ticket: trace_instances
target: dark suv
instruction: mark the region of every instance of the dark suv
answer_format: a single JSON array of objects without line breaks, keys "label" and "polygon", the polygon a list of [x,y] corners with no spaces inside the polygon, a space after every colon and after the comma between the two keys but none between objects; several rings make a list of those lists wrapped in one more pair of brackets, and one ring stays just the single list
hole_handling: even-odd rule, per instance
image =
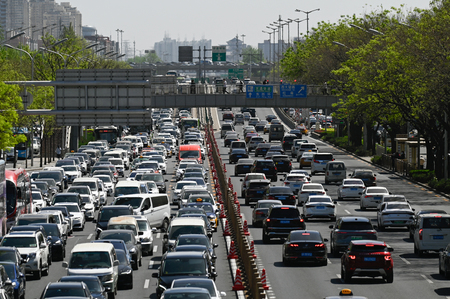
[{"label": "dark suv", "polygon": [[272,206],[269,210],[267,218],[263,222],[263,230],[262,235],[263,243],[268,243],[273,238],[287,238],[290,232],[294,230],[305,230],[306,226],[302,218],[299,210],[295,206],[287,205],[278,205],[276,206]]},{"label": "dark suv", "polygon": [[364,183],[365,186],[376,186],[376,174],[373,173],[372,170],[368,169],[355,169],[352,174],[348,175],[353,178],[357,178],[361,179]]},{"label": "dark suv", "polygon": [[269,143],[259,143],[256,148],[255,151],[255,157],[262,156],[264,157],[268,151],[271,146],[271,144]]},{"label": "dark suv", "polygon": [[385,242],[381,241],[360,240],[358,241],[351,241],[346,251],[341,258],[341,277],[345,283],[349,283],[352,276],[366,276],[371,277],[382,276],[388,283],[392,283],[394,278],[393,273],[393,260],[391,254],[393,248],[387,246]]},{"label": "dark suv", "polygon": [[273,154],[272,159],[274,162],[278,172],[285,172],[289,173],[292,169],[292,163],[288,156],[289,155],[274,155]]},{"label": "dark suv", "polygon": [[330,241],[331,253],[334,257],[338,257],[340,252],[345,251],[352,240],[377,240],[377,233],[375,229],[372,225],[369,219],[364,217],[357,217],[349,216],[347,217],[342,217],[337,220],[334,226],[332,225],[329,226],[332,230],[330,234]]},{"label": "dark suv", "polygon": [[134,213],[133,207],[129,205],[113,205],[111,206],[102,206],[99,211],[98,216],[98,218],[93,220],[93,223],[96,223],[96,240],[101,232],[102,231],[107,229],[107,225],[110,219],[110,218],[115,217],[122,216],[133,215]]},{"label": "dark suv", "polygon": [[248,182],[248,186],[245,193],[245,205],[249,205],[251,201],[254,202],[259,200],[262,199],[267,190],[270,188],[270,181],[266,179],[257,179],[255,180],[251,180]]},{"label": "dark suv", "polygon": [[277,177],[278,171],[276,166],[273,160],[269,159],[263,159],[254,161],[251,171],[251,172],[256,173],[263,173],[265,174],[267,178],[271,178],[272,182],[273,182],[277,181]]},{"label": "dark suv", "polygon": [[283,149],[286,151],[289,150],[291,150],[291,148],[293,144],[294,139],[296,139],[298,138],[297,135],[293,134],[285,134],[281,141]]}]

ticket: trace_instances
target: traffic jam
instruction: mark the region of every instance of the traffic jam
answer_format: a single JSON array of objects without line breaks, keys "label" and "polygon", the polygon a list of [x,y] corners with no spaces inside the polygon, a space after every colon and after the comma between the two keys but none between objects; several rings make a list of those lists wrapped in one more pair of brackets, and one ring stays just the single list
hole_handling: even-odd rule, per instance
[{"label": "traffic jam", "polygon": [[[153,109],[153,130],[109,126],[96,128],[96,139],[70,152],[41,170],[6,169],[8,232],[1,238],[0,251],[1,292],[4,298],[50,298],[54,297],[99,298],[206,298],[243,297],[247,283],[236,272],[236,262],[230,261],[231,248],[224,217],[219,217],[224,211],[211,175],[210,145],[205,134],[206,125],[196,110]],[[371,299],[366,288],[385,289],[394,283],[394,273],[401,276],[393,265],[403,262],[402,269],[423,259],[444,279],[450,277],[450,217],[444,208],[412,202],[407,192],[401,193],[400,182],[386,183],[390,175],[312,137],[309,128],[302,124],[290,130],[270,108],[236,108],[227,110],[213,109],[213,132],[228,180],[233,183],[236,199],[242,207],[241,217],[248,223],[247,232],[254,249],[253,255],[263,276],[263,286],[267,298],[299,298],[292,286],[299,277],[323,285],[323,289],[305,290],[305,298],[338,298],[352,294]],[[409,253],[396,255],[397,246]],[[331,275],[332,285],[322,282]]]}]

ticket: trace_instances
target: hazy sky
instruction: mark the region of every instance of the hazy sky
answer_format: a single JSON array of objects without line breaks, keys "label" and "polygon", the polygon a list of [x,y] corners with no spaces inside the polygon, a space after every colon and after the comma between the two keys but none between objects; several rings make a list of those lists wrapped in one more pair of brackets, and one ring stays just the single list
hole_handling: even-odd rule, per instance
[{"label": "hazy sky", "polygon": [[[429,8],[429,0],[373,0],[369,1],[351,0],[320,0],[310,1],[288,0],[228,0],[224,1],[208,0],[159,0],[63,0],[68,1],[82,13],[82,24],[97,27],[97,32],[106,36],[111,36],[113,40],[117,40],[116,29],[123,30],[123,41],[136,42],[136,54],[139,55],[138,50],[152,49],[155,42],[161,41],[165,35],[176,40],[211,39],[213,45],[220,45],[233,38],[238,34],[240,39],[245,35],[244,40],[245,44],[255,47],[270,35],[261,31],[267,31],[266,26],[278,19],[280,15],[283,20],[292,19],[305,19],[307,14],[295,12],[295,9],[310,11],[320,7],[320,11],[316,11],[309,14],[309,28],[313,27],[320,21],[334,22],[338,21],[341,15],[353,15],[360,16],[365,13],[383,8],[398,7],[404,3],[407,11],[416,7],[425,9]],[[297,36],[297,23],[290,23],[290,38]],[[300,23],[300,32],[306,33],[306,21]],[[287,41],[287,27],[284,26],[285,37]]]}]

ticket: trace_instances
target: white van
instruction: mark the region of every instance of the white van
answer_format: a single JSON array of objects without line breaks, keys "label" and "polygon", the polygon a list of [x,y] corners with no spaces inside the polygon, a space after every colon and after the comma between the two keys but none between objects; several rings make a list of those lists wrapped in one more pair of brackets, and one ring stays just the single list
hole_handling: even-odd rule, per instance
[{"label": "white van", "polygon": [[450,215],[446,214],[422,214],[424,215],[419,215],[414,224],[415,225],[414,232],[414,253],[419,256],[423,255],[424,251],[433,251],[437,252],[441,249],[445,248],[450,242]]},{"label": "white van", "polygon": [[115,199],[112,205],[128,205],[132,206],[134,211],[134,215],[141,215],[146,217],[150,223],[151,227],[160,228],[166,230],[169,225],[170,214],[171,212],[170,206],[169,199],[167,194],[134,194],[130,195],[121,196]]},{"label": "white van", "polygon": [[78,275],[93,275],[98,276],[103,285],[108,292],[109,298],[114,298],[115,294],[117,294],[118,276],[118,268],[119,264],[114,247],[111,243],[82,243],[74,246],[71,252],[71,257],[69,262],[63,261],[62,266],[67,269],[67,276]]},{"label": "white van", "polygon": [[341,183],[346,177],[346,167],[344,162],[340,161],[330,161],[326,164],[325,169],[325,184],[328,184],[332,182],[336,182]]},{"label": "white van", "polygon": [[113,217],[109,219],[107,226],[107,230],[114,229],[122,229],[129,230],[133,231],[136,238],[137,239],[139,239],[139,235],[141,235],[144,233],[140,233],[139,227],[136,218],[135,218],[131,216],[116,216],[118,217]]},{"label": "white van", "polygon": [[114,192],[114,197],[115,201],[119,196],[124,196],[134,194],[145,194],[149,193],[146,184],[142,182],[138,181],[120,181],[116,184]]},{"label": "white van", "polygon": [[129,163],[128,152],[122,149],[114,149],[113,151],[109,151],[103,154],[103,156],[108,156],[115,158],[120,158],[123,160],[123,164],[126,171],[127,170],[129,169]]},{"label": "white van", "polygon": [[122,140],[129,141],[133,144],[138,148],[138,151],[141,151],[143,148],[143,143],[141,139],[136,136],[125,136]]}]

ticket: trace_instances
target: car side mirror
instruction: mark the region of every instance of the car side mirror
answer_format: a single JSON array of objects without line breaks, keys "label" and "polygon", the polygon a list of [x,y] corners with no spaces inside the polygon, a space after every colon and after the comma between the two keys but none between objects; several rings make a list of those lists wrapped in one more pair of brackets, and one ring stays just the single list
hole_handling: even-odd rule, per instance
[{"label": "car side mirror", "polygon": [[328,242],[329,240],[326,238],[323,239],[324,242]]},{"label": "car side mirror", "polygon": [[139,231],[138,234],[139,235],[143,235],[145,233],[143,231]]},{"label": "car side mirror", "polygon": [[111,287],[105,287],[105,290],[106,292],[110,292],[112,290]]},{"label": "car side mirror", "polygon": [[333,225],[329,225],[329,228],[332,229],[333,229],[334,226]]},{"label": "car side mirror", "polygon": [[213,255],[210,257],[214,260],[218,259],[217,258],[217,255]]},{"label": "car side mirror", "polygon": [[394,250],[394,248],[390,247],[388,247],[388,251],[391,252],[395,251]]},{"label": "car side mirror", "polygon": [[39,247],[41,249],[45,249],[46,248],[46,244],[42,243],[41,243]]},{"label": "car side mirror", "polygon": [[64,268],[68,268],[68,262],[64,261],[62,263],[62,267]]},{"label": "car side mirror", "polygon": [[114,260],[113,265],[114,266],[119,266],[119,260]]},{"label": "car side mirror", "polygon": [[413,209],[412,207],[412,211],[415,211],[414,207]]},{"label": "car side mirror", "polygon": [[219,245],[217,244],[213,244],[213,248],[217,248]]},{"label": "car side mirror", "polygon": [[159,274],[157,271],[156,273],[152,273],[152,277],[155,278],[159,278]]},{"label": "car side mirror", "polygon": [[168,179],[163,180],[166,182],[168,182]]}]

